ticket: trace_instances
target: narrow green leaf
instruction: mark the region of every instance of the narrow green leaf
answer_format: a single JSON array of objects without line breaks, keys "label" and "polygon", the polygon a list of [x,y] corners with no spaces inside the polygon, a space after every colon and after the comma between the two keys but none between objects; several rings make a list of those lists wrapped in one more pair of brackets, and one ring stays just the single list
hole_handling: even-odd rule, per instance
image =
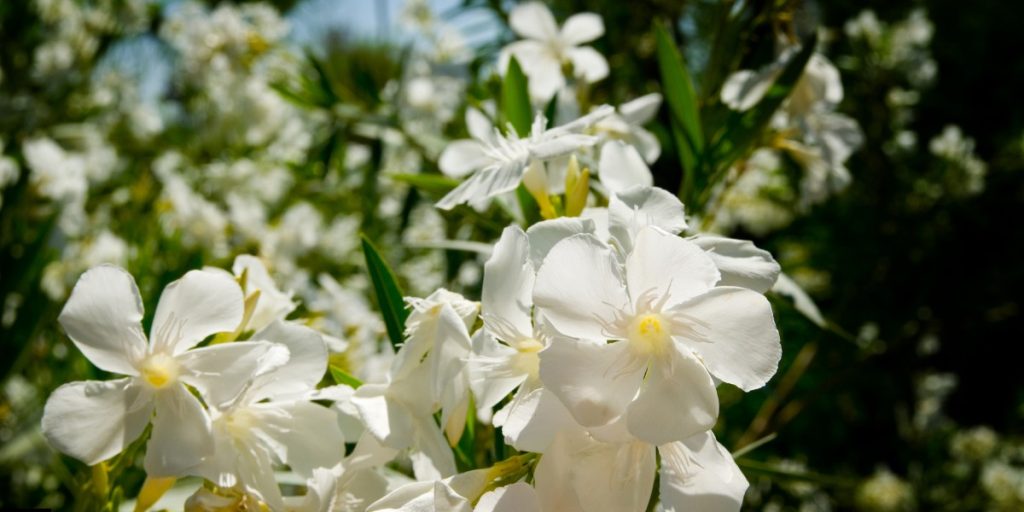
[{"label": "narrow green leaf", "polygon": [[378,305],[381,311],[388,335],[393,346],[397,350],[403,339],[405,324],[408,314],[403,301],[403,293],[398,284],[393,272],[376,248],[365,235],[361,235],[362,246],[368,270],[374,289]]},{"label": "narrow green leaf", "polygon": [[663,23],[656,26],[657,57],[662,79],[662,88],[672,116],[678,121],[686,146],[678,148],[684,168],[691,169],[697,166],[704,148],[704,136],[700,122],[699,105],[692,79],[675,42]]},{"label": "narrow green leaf", "polygon": [[541,221],[539,205],[523,184],[520,184],[516,190],[516,195],[523,217],[526,227],[531,226],[536,223]]},{"label": "narrow green leaf", "polygon": [[532,119],[532,109],[529,96],[527,79],[515,57],[511,57],[502,87],[502,109],[506,121],[512,124],[519,136],[526,136],[529,132]]},{"label": "narrow green leaf", "polygon": [[817,35],[813,34],[803,45],[802,49],[787,62],[782,72],[758,104],[744,112],[731,112],[726,122],[726,127],[714,142],[711,151],[714,155],[717,169],[721,173],[737,159],[752,149],[758,138],[769,123],[774,114],[790,94],[802,75],[805,67],[816,47]]},{"label": "narrow green leaf", "polygon": [[442,175],[434,174],[394,174],[388,176],[393,180],[409,184],[417,189],[430,194],[439,196],[445,194],[456,187],[460,183],[459,181]]},{"label": "narrow green leaf", "polygon": [[332,377],[336,384],[346,385],[351,387],[354,389],[358,389],[363,383],[362,381],[334,365],[330,365],[329,370]]}]

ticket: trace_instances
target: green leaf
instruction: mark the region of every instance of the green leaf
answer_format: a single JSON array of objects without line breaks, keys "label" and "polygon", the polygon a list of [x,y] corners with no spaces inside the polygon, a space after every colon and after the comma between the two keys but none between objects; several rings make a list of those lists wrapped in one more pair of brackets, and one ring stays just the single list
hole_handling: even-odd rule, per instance
[{"label": "green leaf", "polygon": [[526,227],[531,226],[541,221],[539,205],[523,184],[520,184],[516,190],[516,195],[523,217]]},{"label": "green leaf", "polygon": [[744,112],[731,112],[727,119],[725,128],[713,143],[711,152],[714,156],[718,173],[722,173],[740,157],[752,149],[758,138],[769,123],[774,114],[790,94],[793,88],[802,75],[807,63],[814,51],[817,41],[817,35],[813,34],[803,45],[802,49],[787,62],[782,72],[758,104]]},{"label": "green leaf", "polygon": [[[694,176],[704,148],[704,136],[700,121],[699,105],[692,79],[675,42],[663,23],[656,26],[657,57],[662,79],[662,87],[671,115],[678,124],[679,136],[686,144],[679,144],[678,150],[681,162],[687,175]],[[685,186],[692,187],[692,183]]]},{"label": "green leaf", "polygon": [[433,195],[442,196],[457,186],[460,182],[457,180],[438,174],[394,174],[389,177],[396,181],[406,183],[422,191]]},{"label": "green leaf", "polygon": [[349,386],[357,390],[363,383],[362,381],[334,365],[330,365],[329,370],[332,377],[336,384],[340,384]]},{"label": "green leaf", "polygon": [[502,110],[506,121],[511,123],[519,136],[526,136],[529,132],[532,119],[532,108],[529,96],[527,79],[515,57],[511,57],[502,86]]},{"label": "green leaf", "polygon": [[398,284],[393,272],[376,248],[365,235],[361,235],[362,246],[368,270],[375,293],[378,305],[381,311],[388,335],[393,346],[397,350],[403,339],[405,324],[408,314],[403,301],[403,293]]}]

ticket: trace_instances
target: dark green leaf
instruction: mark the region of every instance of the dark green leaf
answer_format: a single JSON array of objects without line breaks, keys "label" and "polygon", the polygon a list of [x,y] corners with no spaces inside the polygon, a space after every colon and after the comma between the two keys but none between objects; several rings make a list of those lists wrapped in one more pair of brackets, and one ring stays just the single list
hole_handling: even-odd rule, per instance
[{"label": "dark green leaf", "polygon": [[403,340],[405,322],[408,315],[403,299],[403,293],[398,284],[394,274],[379,252],[367,237],[361,236],[363,249],[368,271],[390,340],[396,351]]},{"label": "dark green leaf", "polygon": [[502,109],[506,121],[512,124],[519,136],[526,136],[529,132],[532,119],[532,109],[529,96],[527,79],[515,57],[511,57],[502,87]]},{"label": "dark green leaf", "polygon": [[697,166],[704,148],[704,136],[700,122],[699,105],[692,79],[674,40],[663,24],[659,24],[656,29],[658,63],[662,78],[662,88],[672,116],[679,124],[682,137],[686,144],[679,148],[680,158],[684,169],[693,169]]},{"label": "dark green leaf", "polygon": [[362,381],[334,365],[330,365],[329,370],[332,377],[336,384],[346,385],[351,387],[354,389],[358,389],[363,383]]}]

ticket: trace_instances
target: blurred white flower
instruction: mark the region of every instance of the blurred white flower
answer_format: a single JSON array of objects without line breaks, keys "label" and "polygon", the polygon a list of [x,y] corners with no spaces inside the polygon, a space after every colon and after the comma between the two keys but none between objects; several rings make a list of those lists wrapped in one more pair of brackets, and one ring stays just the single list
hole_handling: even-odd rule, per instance
[{"label": "blurred white flower", "polygon": [[580,13],[569,17],[561,28],[557,24],[550,10],[543,3],[534,1],[517,5],[509,14],[509,22],[513,31],[525,39],[510,44],[504,48],[499,56],[498,66],[502,76],[506,73],[510,58],[514,56],[528,77],[531,96],[540,101],[546,101],[567,83],[563,71],[566,66],[571,66],[572,77],[591,84],[606,77],[609,71],[607,60],[591,46],[581,46],[604,35],[604,25],[599,15],[592,13]]}]

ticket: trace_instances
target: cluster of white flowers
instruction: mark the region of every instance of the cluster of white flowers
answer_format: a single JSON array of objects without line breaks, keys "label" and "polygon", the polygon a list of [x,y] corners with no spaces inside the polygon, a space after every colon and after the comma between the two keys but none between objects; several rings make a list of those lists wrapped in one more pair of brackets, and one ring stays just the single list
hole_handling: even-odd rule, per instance
[{"label": "cluster of white flowers", "polygon": [[[804,209],[845,188],[852,181],[845,162],[864,141],[857,121],[836,111],[843,97],[843,87],[838,69],[823,54],[813,53],[792,92],[771,120],[772,133],[768,147],[757,150],[748,160],[739,163],[730,170],[735,185],[724,190],[719,199],[729,214],[715,219],[717,228],[727,230],[738,224],[755,233],[763,233],[787,224],[794,213],[787,205],[793,203],[789,196],[793,195],[784,172],[782,154],[797,164],[802,171],[796,196],[798,206]],[[788,62],[797,55],[796,48],[784,48],[777,60],[761,70],[741,70],[730,76],[722,86],[721,101],[734,110],[745,111],[755,107],[778,79]]]}]

